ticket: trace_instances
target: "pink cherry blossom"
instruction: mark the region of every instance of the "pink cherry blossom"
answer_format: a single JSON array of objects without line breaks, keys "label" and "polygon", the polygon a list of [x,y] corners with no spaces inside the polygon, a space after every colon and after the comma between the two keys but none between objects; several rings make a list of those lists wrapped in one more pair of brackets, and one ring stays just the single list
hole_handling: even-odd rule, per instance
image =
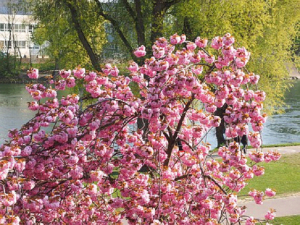
[{"label": "pink cherry blossom", "polygon": [[143,45],[139,47],[134,51],[134,55],[139,58],[140,57],[142,57],[146,55],[145,46]]},{"label": "pink cherry blossom", "polygon": [[275,196],[276,192],[273,190],[269,188],[268,187],[265,191],[266,196],[271,197]]},{"label": "pink cherry blossom", "polygon": [[202,39],[199,37],[197,37],[195,41],[195,44],[200,48],[205,48],[207,46],[208,40],[206,39]]},{"label": "pink cherry blossom", "polygon": [[265,219],[268,220],[274,220],[274,219],[276,215],[275,210],[274,209],[270,209],[265,216]]},{"label": "pink cherry blossom", "polygon": [[85,74],[85,69],[83,68],[78,67],[76,70],[73,70],[74,76],[77,78],[84,78]]},{"label": "pink cherry blossom", "polygon": [[211,45],[211,47],[217,50],[221,48],[223,46],[223,42],[221,37],[216,37],[214,38],[213,39]]},{"label": "pink cherry blossom", "polygon": [[224,35],[222,39],[223,43],[225,46],[229,46],[233,44],[235,40],[233,36],[232,37],[230,33],[228,33]]},{"label": "pink cherry blossom", "polygon": [[[0,223],[53,224],[117,224],[125,221],[131,224],[217,224],[219,220],[237,223],[255,224],[255,220],[247,215],[244,208],[238,205],[237,195],[254,176],[262,176],[266,170],[259,163],[279,160],[280,153],[272,151],[265,153],[260,150],[261,141],[261,131],[268,116],[262,113],[265,93],[255,87],[260,76],[248,72],[244,67],[250,58],[250,53],[244,48],[236,48],[233,37],[228,33],[223,37],[214,37],[209,47],[207,39],[196,38],[195,43],[186,40],[186,36],[173,34],[169,41],[165,38],[158,38],[152,47],[152,56],[141,65],[131,61],[128,66],[129,75],[123,76],[116,65],[107,64],[98,73],[78,67],[72,71],[68,70],[60,71],[60,76],[44,84],[27,84],[26,89],[35,101],[28,103],[28,108],[36,112],[35,116],[20,128],[9,131],[7,141],[0,146],[0,211],[3,215],[0,219]],[[224,118],[227,145],[217,149],[220,159],[216,160],[212,154],[210,145],[207,141],[207,135],[222,123],[222,116],[215,115],[219,107],[226,107]],[[272,197],[276,192],[269,188],[263,192],[255,189],[249,193],[257,204],[262,204],[264,196]],[[236,138],[247,135],[255,151],[250,152],[248,158]],[[79,84],[80,92],[61,97],[57,92],[68,87],[74,87]],[[134,53],[138,58],[146,55],[145,46],[141,46]],[[265,218],[270,221],[274,216],[274,211],[269,211]],[[133,93],[131,87],[136,87],[140,93]],[[34,78],[38,77],[32,73],[33,68],[29,74]]]},{"label": "pink cherry blossom", "polygon": [[31,69],[28,71],[27,72],[28,77],[32,79],[38,79],[39,75],[39,70],[34,68],[35,69]]},{"label": "pink cherry blossom", "polygon": [[66,70],[68,71],[63,70],[62,69],[59,73],[62,78],[66,78],[70,76],[71,74],[71,70]]}]

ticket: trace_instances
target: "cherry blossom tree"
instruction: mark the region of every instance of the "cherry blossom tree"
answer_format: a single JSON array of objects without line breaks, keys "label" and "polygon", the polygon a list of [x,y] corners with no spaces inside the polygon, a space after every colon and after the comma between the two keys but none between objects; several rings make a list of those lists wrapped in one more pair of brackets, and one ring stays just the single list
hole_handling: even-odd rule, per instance
[{"label": "cherry blossom tree", "polygon": [[[173,34],[169,41],[164,38],[157,39],[152,48],[153,57],[146,59],[142,67],[132,61],[129,66],[130,76],[121,76],[116,66],[108,64],[99,72],[86,71],[79,67],[72,71],[64,70],[60,72],[60,77],[45,84],[33,83],[25,87],[35,101],[29,103],[29,109],[37,112],[35,117],[20,128],[9,132],[9,140],[0,146],[0,224],[120,224],[125,221],[130,224],[219,224],[225,221],[234,224],[243,221],[247,224],[255,224],[255,218],[248,216],[244,207],[237,205],[238,200],[237,195],[247,184],[248,180],[264,174],[264,168],[258,163],[278,160],[281,156],[276,152],[262,153],[261,148],[261,131],[266,118],[262,112],[265,93],[257,89],[259,76],[249,72],[245,67],[251,55],[245,48],[237,48],[233,46],[235,39],[229,33],[222,37],[216,37],[211,41],[198,37],[195,42],[187,41],[184,35]],[[229,138],[228,145],[219,148],[216,155],[211,150],[210,144],[206,142],[207,134],[214,128],[220,125],[222,118],[214,114],[217,107],[227,106],[223,117],[226,129],[225,134]],[[249,159],[233,139],[247,134],[251,145],[256,149],[249,153]],[[85,89],[83,95],[71,94],[58,99],[56,91],[74,87],[78,83],[83,84]],[[275,192],[269,188],[264,192],[253,189],[249,194],[257,204],[262,204],[263,196],[274,196]],[[138,58],[146,55],[146,48],[141,46],[134,53]],[[130,83],[136,83],[141,91],[135,96],[130,87]],[[34,79],[38,78],[38,70],[32,68],[28,73],[29,77]],[[266,215],[266,220],[272,220],[276,214],[271,209]],[[143,120],[145,125],[140,128],[136,126],[138,118]]]}]

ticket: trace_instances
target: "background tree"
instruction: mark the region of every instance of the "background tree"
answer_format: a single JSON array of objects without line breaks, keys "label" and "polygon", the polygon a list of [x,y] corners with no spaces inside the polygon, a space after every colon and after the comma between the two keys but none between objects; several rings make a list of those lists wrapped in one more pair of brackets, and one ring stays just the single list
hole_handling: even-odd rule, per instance
[{"label": "background tree", "polygon": [[[79,64],[91,69],[94,68],[99,70],[100,60],[100,55],[103,45],[106,41],[103,21],[94,11],[94,6],[93,2],[87,1],[77,1],[72,4],[70,3],[66,3],[73,9],[79,9],[74,16],[71,11],[67,9],[65,4],[60,1],[32,1],[34,16],[38,22],[38,25],[33,34],[34,39],[37,43],[41,44],[47,41],[49,45],[46,52],[55,60],[55,69],[61,68],[74,67]],[[88,46],[89,51],[85,50]]]},{"label": "background tree", "polygon": [[[165,16],[168,10],[179,2],[179,0],[141,0],[129,1],[125,0],[117,1],[113,0],[109,1],[102,1],[94,0],[94,2],[97,6],[95,10],[99,16],[103,18],[110,23],[113,28],[118,35],[124,46],[132,58],[137,60],[132,51],[138,46],[143,45],[150,47],[156,38],[163,36],[164,20]],[[71,4],[76,4],[76,0],[64,1],[70,10],[72,10]]]},{"label": "background tree", "polygon": [[2,53],[0,61],[1,61],[0,70],[0,75],[3,77],[11,77],[16,76],[18,75],[20,71],[22,55],[21,55],[17,40],[18,40],[17,35],[15,32],[16,15],[17,13],[18,12],[23,10],[23,5],[13,1],[11,2],[7,2],[6,1],[5,6],[7,9],[8,13],[5,18],[5,28],[6,32],[3,32],[4,43],[3,43],[6,47],[2,46]]}]

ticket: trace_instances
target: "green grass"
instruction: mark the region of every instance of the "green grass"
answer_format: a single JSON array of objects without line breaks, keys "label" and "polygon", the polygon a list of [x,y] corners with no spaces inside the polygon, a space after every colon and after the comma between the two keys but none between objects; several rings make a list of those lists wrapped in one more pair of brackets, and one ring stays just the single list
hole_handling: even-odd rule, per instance
[{"label": "green grass", "polygon": [[274,225],[296,225],[300,224],[300,215],[295,215],[297,216],[292,216],[280,217],[276,218],[272,221],[270,222]]},{"label": "green grass", "polygon": [[247,195],[251,189],[255,189],[263,191],[267,188],[271,188],[275,189],[278,195],[293,193],[300,192],[300,153],[296,153],[298,154],[293,154],[283,155],[280,160],[276,162],[264,163],[258,164],[265,167],[265,175],[251,179],[246,187],[239,194],[239,196]]}]

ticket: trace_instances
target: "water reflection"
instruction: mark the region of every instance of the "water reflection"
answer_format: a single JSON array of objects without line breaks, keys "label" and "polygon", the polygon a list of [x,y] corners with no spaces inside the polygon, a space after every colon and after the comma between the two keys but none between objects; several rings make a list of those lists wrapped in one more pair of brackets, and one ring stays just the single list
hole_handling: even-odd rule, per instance
[{"label": "water reflection", "polygon": [[[33,100],[29,94],[26,90],[24,84],[0,84],[0,116],[1,120],[0,127],[0,143],[4,143],[7,138],[8,130],[15,129],[15,128],[20,129],[21,125],[27,122],[34,117],[36,112],[34,112],[28,109],[28,104],[26,103],[33,101]],[[58,93],[59,97],[60,96],[68,94],[68,91]]]},{"label": "water reflection", "polygon": [[20,128],[21,125],[25,123],[29,120],[34,116],[34,112],[27,109],[27,102],[32,101],[31,97],[25,89],[24,85],[20,84],[0,84],[0,116],[1,120],[0,129],[0,143],[3,143],[6,138],[7,140],[7,134],[8,130],[16,128]]}]

